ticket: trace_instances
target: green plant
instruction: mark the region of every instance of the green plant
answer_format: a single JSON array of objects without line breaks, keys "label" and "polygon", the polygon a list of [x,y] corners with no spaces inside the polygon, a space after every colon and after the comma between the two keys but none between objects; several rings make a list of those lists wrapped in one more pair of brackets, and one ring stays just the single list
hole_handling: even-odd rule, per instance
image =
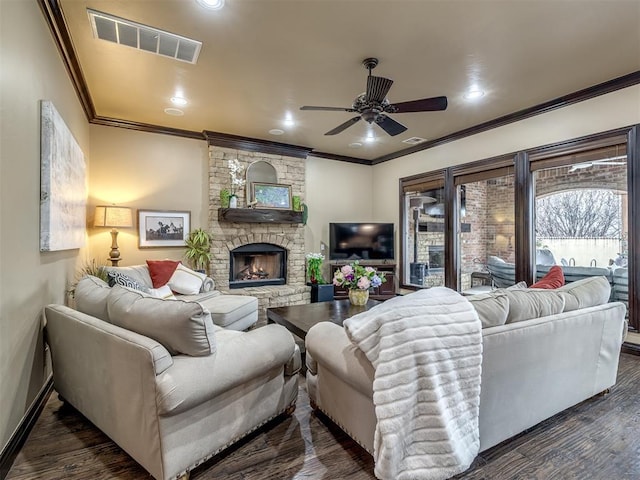
[{"label": "green plant", "polygon": [[310,253],[306,255],[307,265],[307,275],[310,283],[315,284],[324,284],[326,283],[323,277],[322,272],[322,266],[324,259],[324,255],[317,253]]},{"label": "green plant", "polygon": [[108,271],[105,264],[99,264],[95,259],[91,259],[86,261],[85,262],[76,273],[75,277],[75,281],[73,282],[68,290],[69,295],[73,298],[75,297],[75,292],[78,282],[87,275],[91,275],[101,279],[106,282],[108,282]]},{"label": "green plant", "polygon": [[196,229],[190,232],[186,240],[187,249],[185,253],[185,257],[195,270],[207,270],[208,265],[211,260],[211,253],[210,249],[211,245],[211,235],[206,231],[202,229]]}]

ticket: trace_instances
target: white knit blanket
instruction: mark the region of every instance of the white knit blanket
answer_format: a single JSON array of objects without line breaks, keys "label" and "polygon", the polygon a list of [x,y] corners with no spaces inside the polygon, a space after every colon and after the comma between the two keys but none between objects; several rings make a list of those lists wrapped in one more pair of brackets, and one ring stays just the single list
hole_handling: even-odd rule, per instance
[{"label": "white knit blanket", "polygon": [[381,480],[411,480],[446,479],[467,469],[479,451],[478,419],[482,350],[481,323],[474,308],[463,296],[448,288],[438,287],[423,290],[387,301],[375,308],[352,317],[344,322],[346,333],[354,344],[363,351],[375,369],[373,388],[373,398],[377,420],[374,443],[375,474]]}]

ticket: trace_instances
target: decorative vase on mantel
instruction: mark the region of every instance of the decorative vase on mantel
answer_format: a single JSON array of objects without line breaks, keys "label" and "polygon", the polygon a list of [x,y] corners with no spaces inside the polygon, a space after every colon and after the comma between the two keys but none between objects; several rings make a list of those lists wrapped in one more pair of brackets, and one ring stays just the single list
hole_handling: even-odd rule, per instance
[{"label": "decorative vase on mantel", "polygon": [[235,194],[231,194],[229,198],[229,208],[237,208],[238,204],[238,198]]},{"label": "decorative vase on mantel", "polygon": [[351,304],[357,306],[365,306],[369,298],[369,290],[357,289],[349,289],[349,299]]}]

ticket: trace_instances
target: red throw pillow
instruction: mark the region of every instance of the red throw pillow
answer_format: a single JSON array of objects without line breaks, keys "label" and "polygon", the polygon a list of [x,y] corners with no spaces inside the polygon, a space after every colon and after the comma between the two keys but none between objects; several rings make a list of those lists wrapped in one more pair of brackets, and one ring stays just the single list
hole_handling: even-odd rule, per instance
[{"label": "red throw pillow", "polygon": [[179,261],[165,260],[147,260],[146,263],[147,263],[154,288],[159,288],[166,285],[180,263]]},{"label": "red throw pillow", "polygon": [[533,284],[530,288],[552,289],[556,289],[564,285],[565,283],[564,275],[561,266],[556,265],[551,267],[547,274],[543,277],[537,282]]}]

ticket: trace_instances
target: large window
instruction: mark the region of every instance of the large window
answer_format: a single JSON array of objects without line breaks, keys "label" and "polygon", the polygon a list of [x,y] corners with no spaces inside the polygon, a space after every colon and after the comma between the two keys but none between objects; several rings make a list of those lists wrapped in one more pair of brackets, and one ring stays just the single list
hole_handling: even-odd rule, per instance
[{"label": "large window", "polygon": [[[514,185],[513,166],[472,175],[462,175],[456,178],[458,200],[460,205],[458,247],[460,274],[458,283],[460,291],[465,291],[479,284],[490,285],[492,280],[489,274],[489,263],[503,262],[509,265],[511,274],[504,277],[505,285],[513,284],[515,276],[515,252]],[[503,271],[510,272],[505,266]]]},{"label": "large window", "polygon": [[[604,275],[612,284],[612,299],[628,303],[630,325],[639,329],[640,303],[637,291],[640,287],[640,231],[640,125],[513,154],[405,178],[400,180],[402,240],[400,270],[401,288],[417,288],[444,285],[462,292],[470,289],[477,281],[505,286],[522,281],[530,284],[545,274],[553,264],[562,266],[567,281],[576,281],[585,276]],[[500,271],[504,278],[496,278],[496,271]]]}]

